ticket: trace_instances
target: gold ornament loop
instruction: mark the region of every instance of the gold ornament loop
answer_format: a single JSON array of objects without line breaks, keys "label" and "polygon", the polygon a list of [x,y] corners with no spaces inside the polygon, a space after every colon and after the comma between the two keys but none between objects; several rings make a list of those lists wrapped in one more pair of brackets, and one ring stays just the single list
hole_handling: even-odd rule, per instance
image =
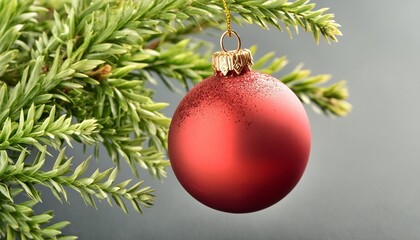
[{"label": "gold ornament loop", "polygon": [[[234,34],[237,40],[237,46],[236,51],[239,51],[241,48],[241,40],[239,36],[236,31],[232,30],[230,30],[230,32]],[[227,35],[229,35],[229,31],[226,31],[222,34],[222,35],[220,39],[220,45],[222,49],[225,52],[229,52],[225,49],[224,44],[224,37]]]}]

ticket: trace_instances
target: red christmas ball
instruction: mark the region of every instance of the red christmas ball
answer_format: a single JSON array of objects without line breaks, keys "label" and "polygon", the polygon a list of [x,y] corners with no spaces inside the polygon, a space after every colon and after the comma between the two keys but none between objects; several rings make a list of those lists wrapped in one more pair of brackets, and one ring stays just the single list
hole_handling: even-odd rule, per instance
[{"label": "red christmas ball", "polygon": [[191,90],[180,103],[173,117],[169,133],[169,154],[173,171],[183,187],[197,200],[214,209],[234,213],[244,213],[256,211],[269,207],[285,197],[296,186],[304,171],[309,157],[311,137],[309,122],[304,109],[296,95],[286,86],[278,80],[269,75],[252,71],[246,68],[239,75],[232,73],[225,77],[219,72],[203,81]]}]

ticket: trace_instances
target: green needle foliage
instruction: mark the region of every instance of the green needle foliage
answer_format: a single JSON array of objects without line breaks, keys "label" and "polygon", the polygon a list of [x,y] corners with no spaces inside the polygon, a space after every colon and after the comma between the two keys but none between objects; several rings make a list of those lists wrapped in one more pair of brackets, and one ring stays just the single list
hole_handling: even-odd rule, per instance
[{"label": "green needle foliage", "polygon": [[[166,177],[166,168],[169,164],[165,157],[170,119],[159,112],[169,104],[153,101],[153,92],[147,85],[161,82],[174,91],[179,83],[187,89],[212,74],[210,59],[211,47],[203,40],[190,40],[190,35],[208,28],[220,28],[225,24],[221,1],[215,0],[93,0],[54,1],[42,0],[0,0],[0,238],[13,239],[75,239],[75,237],[62,235],[61,231],[69,222],[49,223],[53,217],[52,212],[37,214],[31,208],[43,199],[39,187],[44,185],[60,202],[67,202],[68,191],[76,191],[87,204],[95,207],[97,201],[105,200],[120,207],[124,212],[128,212],[127,204],[131,205],[134,210],[141,213],[143,208],[153,205],[153,190],[138,180],[133,184],[131,179],[116,183],[117,171],[121,161],[130,166],[137,179],[142,168],[158,179]],[[290,33],[293,28],[297,33],[299,29],[313,33],[317,43],[322,35],[326,41],[335,41],[341,33],[331,14],[326,14],[326,9],[314,10],[315,4],[309,4],[307,0],[291,2],[284,0],[231,0],[230,5],[234,21],[240,24],[245,23],[256,24],[266,29],[270,25]],[[350,111],[350,105],[346,102],[347,90],[343,81],[322,87],[329,79],[328,75],[310,76],[310,71],[297,68],[293,72],[279,78],[293,90],[304,103],[311,104],[331,115],[344,116]],[[66,146],[71,148],[74,141],[95,149],[94,158],[99,158],[98,149],[103,146],[117,167],[102,171],[87,172],[91,158],[74,160],[66,154]],[[256,69],[272,74],[280,71],[287,62],[285,58],[275,58],[273,54],[269,54],[256,61]],[[46,164],[49,161],[55,162],[49,170]]]}]

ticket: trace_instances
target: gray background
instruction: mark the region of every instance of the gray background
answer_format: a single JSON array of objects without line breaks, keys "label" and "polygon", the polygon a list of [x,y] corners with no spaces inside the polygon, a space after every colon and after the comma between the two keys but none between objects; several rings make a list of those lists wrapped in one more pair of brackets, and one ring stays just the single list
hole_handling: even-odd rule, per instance
[{"label": "gray background", "polygon": [[[145,181],[156,189],[158,198],[154,207],[146,210],[144,216],[133,213],[126,215],[118,208],[111,208],[105,202],[99,205],[98,210],[85,206],[79,196],[75,194],[70,197],[71,204],[61,204],[52,198],[45,200],[37,209],[55,209],[56,219],[69,220],[73,223],[64,231],[68,234],[76,234],[82,239],[420,239],[420,156],[419,145],[420,127],[419,123],[420,113],[418,93],[420,86],[418,75],[420,67],[419,22],[418,12],[420,2],[415,0],[397,1],[364,0],[342,1],[317,1],[319,7],[331,7],[330,11],[335,13],[344,35],[338,44],[315,44],[310,33],[301,33],[290,40],[286,34],[274,30],[266,31],[253,26],[237,27],[246,47],[255,44],[259,45],[259,55],[274,50],[279,55],[287,55],[290,61],[289,69],[302,62],[316,74],[331,73],[335,80],[347,79],[351,95],[350,101],[354,106],[352,113],[346,118],[331,119],[308,110],[313,132],[313,145],[309,164],[301,181],[291,194],[271,208],[252,214],[236,215],[217,212],[198,203],[183,190],[170,169],[168,177],[163,184],[144,175]],[[161,84],[157,87],[156,100],[170,102],[171,106],[165,112],[170,117],[182,96],[170,93]],[[121,179],[133,178],[131,172],[124,167],[121,173]],[[104,169],[110,165],[107,157],[95,166]],[[82,158],[80,148],[75,148],[73,152],[77,158]],[[219,37],[210,38],[216,44]]]}]

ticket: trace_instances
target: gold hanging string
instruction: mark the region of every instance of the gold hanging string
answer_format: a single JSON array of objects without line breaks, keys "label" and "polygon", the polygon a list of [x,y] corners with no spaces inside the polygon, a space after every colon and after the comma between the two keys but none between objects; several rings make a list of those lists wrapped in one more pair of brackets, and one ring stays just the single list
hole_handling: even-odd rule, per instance
[{"label": "gold hanging string", "polygon": [[226,0],[222,0],[225,14],[226,16],[226,23],[228,36],[230,37],[232,36],[231,21],[231,13],[228,7]]}]

